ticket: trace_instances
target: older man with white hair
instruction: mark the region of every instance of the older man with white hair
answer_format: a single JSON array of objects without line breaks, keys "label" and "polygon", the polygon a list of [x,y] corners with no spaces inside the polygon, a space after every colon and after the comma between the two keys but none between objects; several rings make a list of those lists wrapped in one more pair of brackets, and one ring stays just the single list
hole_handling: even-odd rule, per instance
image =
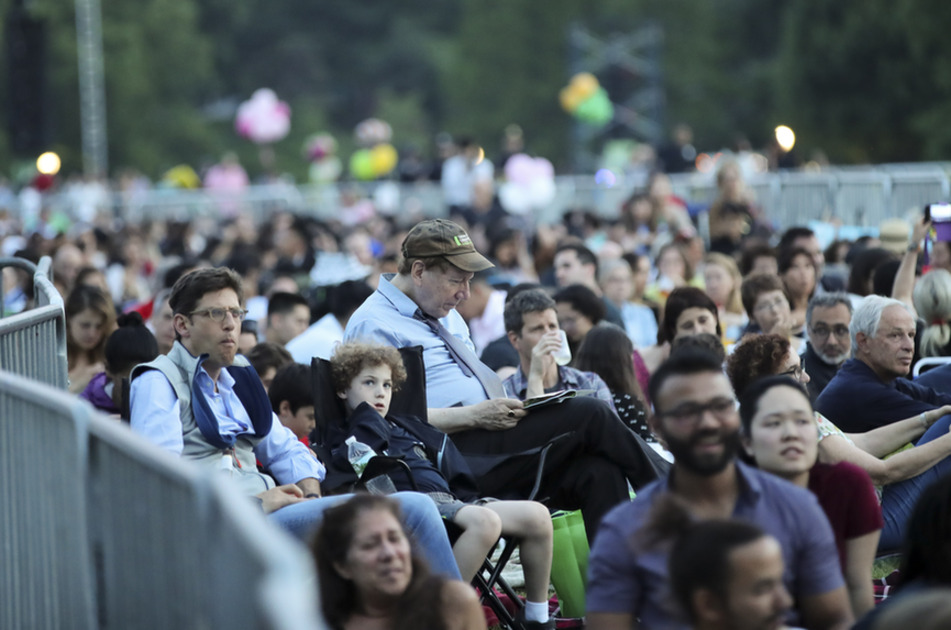
[{"label": "older man with white hair", "polygon": [[951,395],[943,394],[904,378],[909,373],[914,355],[916,326],[910,307],[900,301],[879,296],[867,296],[855,310],[850,325],[850,335],[853,358],[846,361],[816,401],[815,408],[847,433],[859,433],[932,410],[943,405],[951,404]]}]

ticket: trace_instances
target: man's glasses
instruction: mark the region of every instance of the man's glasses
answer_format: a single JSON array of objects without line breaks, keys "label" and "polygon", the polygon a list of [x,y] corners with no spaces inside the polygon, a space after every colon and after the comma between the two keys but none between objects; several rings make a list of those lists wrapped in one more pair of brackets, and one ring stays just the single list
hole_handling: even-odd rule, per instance
[{"label": "man's glasses", "polygon": [[229,314],[234,318],[234,320],[239,322],[243,320],[247,314],[249,310],[238,308],[207,308],[190,312],[190,316],[199,315],[205,316],[218,323],[224,322],[226,316]]},{"label": "man's glasses", "polygon": [[679,423],[688,423],[692,424],[697,423],[705,412],[709,411],[719,420],[723,420],[727,418],[732,414],[736,412],[736,400],[732,398],[717,398],[705,404],[693,403],[687,403],[679,406],[669,411],[659,412],[655,415],[668,418]]},{"label": "man's glasses", "polygon": [[817,326],[810,329],[810,335],[817,339],[827,339],[831,334],[841,339],[843,339],[849,336],[849,328],[844,325],[837,325],[830,328],[825,326]]}]

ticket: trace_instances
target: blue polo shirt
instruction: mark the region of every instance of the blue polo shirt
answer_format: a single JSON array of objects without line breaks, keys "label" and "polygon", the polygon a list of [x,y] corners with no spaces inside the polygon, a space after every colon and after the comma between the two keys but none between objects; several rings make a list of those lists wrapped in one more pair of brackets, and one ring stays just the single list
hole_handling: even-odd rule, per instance
[{"label": "blue polo shirt", "polygon": [[[395,274],[383,274],[380,278],[378,288],[351,316],[345,330],[344,341],[357,341],[374,342],[399,348],[420,345],[423,349],[423,358],[426,369],[427,404],[431,408],[442,408],[473,405],[489,399],[480,381],[474,375],[467,376],[453,358],[444,341],[435,334],[426,322],[413,318],[419,306],[390,282]],[[474,351],[467,326],[461,315],[453,309],[447,316],[439,320],[447,330]]]},{"label": "blue polo shirt", "polygon": [[[596,536],[589,561],[588,612],[631,614],[640,619],[642,628],[682,628],[686,630],[690,627],[671,599],[668,580],[668,560],[666,548],[643,552],[638,549],[638,535],[655,500],[670,490],[670,477],[649,484],[641,490],[634,501],[620,505],[606,515]],[[796,602],[805,596],[829,592],[844,585],[832,530],[813,493],[772,475],[736,462],[740,489],[733,517],[756,524],[780,542],[785,563],[784,584]],[[794,609],[787,620],[790,625],[797,625],[798,614]]]}]

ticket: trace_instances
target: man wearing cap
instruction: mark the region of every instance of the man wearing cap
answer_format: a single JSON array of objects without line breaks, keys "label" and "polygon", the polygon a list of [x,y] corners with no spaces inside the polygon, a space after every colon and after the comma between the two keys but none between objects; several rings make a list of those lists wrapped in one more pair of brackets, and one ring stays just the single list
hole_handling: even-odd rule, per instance
[{"label": "man wearing cap", "polygon": [[[514,456],[536,451],[554,439],[556,444],[549,451],[539,496],[550,497],[552,506],[582,510],[589,538],[593,536],[603,513],[628,497],[627,481],[636,488],[653,479],[667,466],[623,424],[603,401],[583,397],[527,412],[519,400],[506,398],[502,384],[495,373],[477,358],[464,320],[454,308],[469,296],[469,283],[474,273],[492,267],[492,263],[479,254],[463,229],[451,221],[436,219],[422,222],[412,229],[402,244],[402,259],[397,274],[383,274],[376,292],[352,315],[345,332],[345,341],[358,340],[382,343],[398,347],[422,346],[430,423],[450,435],[477,474],[483,496],[526,497],[534,482],[529,458]],[[497,456],[498,462],[487,468],[484,456]]]}]

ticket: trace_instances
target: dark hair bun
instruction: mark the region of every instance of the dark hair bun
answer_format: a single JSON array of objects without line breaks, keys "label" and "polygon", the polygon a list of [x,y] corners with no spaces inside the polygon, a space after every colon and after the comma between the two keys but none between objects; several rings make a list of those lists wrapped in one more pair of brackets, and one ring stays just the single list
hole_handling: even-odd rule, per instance
[{"label": "dark hair bun", "polygon": [[131,312],[125,313],[119,316],[116,321],[118,327],[120,328],[124,327],[143,326],[145,325],[144,319],[140,313],[132,310]]}]

